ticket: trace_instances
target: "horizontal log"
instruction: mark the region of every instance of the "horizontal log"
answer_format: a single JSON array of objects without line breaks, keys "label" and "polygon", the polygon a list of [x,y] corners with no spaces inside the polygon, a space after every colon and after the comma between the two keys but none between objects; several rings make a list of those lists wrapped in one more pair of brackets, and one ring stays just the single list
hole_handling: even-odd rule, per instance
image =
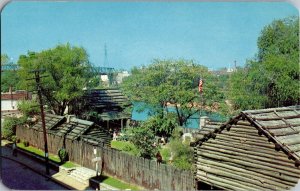
[{"label": "horizontal log", "polygon": [[267,140],[258,140],[252,139],[241,137],[234,137],[230,136],[227,134],[216,134],[217,136],[216,140],[225,140],[235,142],[239,142],[241,145],[241,143],[245,144],[243,143],[251,144],[255,145],[262,146],[270,148],[275,147],[273,145],[269,143],[267,139],[265,138]]},{"label": "horizontal log", "polygon": [[242,127],[252,127],[250,122],[247,120],[240,120],[237,122],[237,126],[238,125]]},{"label": "horizontal log", "polygon": [[[289,161],[282,161],[274,155],[271,155],[259,153],[259,154],[261,155],[257,155],[258,153],[252,152],[244,152],[244,151],[240,149],[232,150],[228,150],[231,148],[222,149],[224,148],[217,148],[213,146],[215,145],[202,145],[201,149],[209,151],[210,150],[227,154],[234,156],[247,157],[248,157],[255,160],[263,161],[274,164],[286,166],[292,168],[297,168],[295,167],[294,167],[294,163]],[[198,151],[201,152],[201,150]]]},{"label": "horizontal log", "polygon": [[234,125],[231,127],[231,131],[244,132],[245,132],[249,133],[247,132],[252,133],[257,133],[258,130],[254,127],[248,128],[243,128],[238,125]]},{"label": "horizontal log", "polygon": [[217,161],[210,160],[203,158],[198,158],[197,164],[197,168],[199,166],[206,165],[214,167],[225,170],[229,172],[233,172],[240,175],[240,176],[244,176],[258,180],[264,183],[269,183],[267,184],[273,185],[284,188],[288,186],[293,186],[297,183],[295,182],[291,182],[288,180],[281,180],[282,177],[276,176],[273,172],[265,171],[262,174],[260,171],[256,172],[255,171],[247,170],[244,168],[239,167],[234,164],[235,165],[229,164],[221,163]]},{"label": "horizontal log", "polygon": [[262,170],[266,170],[273,171],[289,176],[294,177],[297,179],[299,179],[300,178],[299,169],[294,169],[282,166],[272,164],[250,159],[249,158],[233,157],[229,155],[208,151],[200,152],[197,153],[197,154],[202,156],[218,160],[223,161],[231,162],[243,165],[246,167],[252,167],[259,168]]},{"label": "horizontal log", "polygon": [[267,182],[262,182],[262,180],[259,180],[252,177],[248,177],[248,176],[244,174],[240,174],[237,172],[233,171],[229,171],[219,168],[215,168],[217,167],[202,165],[204,166],[197,166],[197,169],[205,172],[220,176],[222,176],[226,177],[230,179],[234,179],[242,182],[248,186],[250,186],[253,188],[259,189],[260,190],[264,189],[279,190],[283,190],[288,188],[288,186],[275,186],[273,183],[277,184],[275,183],[277,182],[272,182],[271,184],[265,183]]},{"label": "horizontal log", "polygon": [[[218,182],[227,184],[232,186],[236,188],[233,190],[255,190],[250,186],[249,185],[239,181],[235,180],[228,179],[220,176],[215,175],[210,173],[207,173],[199,171],[196,174],[196,175],[199,179],[203,179],[209,181],[211,180],[216,181]],[[262,190],[261,188],[260,190]],[[236,189],[237,188],[239,189]]]},{"label": "horizontal log", "polygon": [[[239,152],[251,155],[256,155],[264,157],[273,158],[281,161],[288,162],[292,162],[287,157],[287,155],[282,152],[273,151],[275,150],[273,149],[266,149],[261,147],[244,145],[238,144],[233,144],[229,142],[219,142],[219,144],[214,144],[210,142],[206,142],[202,144],[204,145],[202,146],[206,145],[218,148],[220,148],[237,152]],[[292,164],[294,162],[290,163]]]},{"label": "horizontal log", "polygon": [[224,134],[225,136],[225,134],[230,136],[231,137],[236,137],[243,138],[252,139],[256,141],[258,140],[262,141],[266,141],[266,137],[257,135],[256,136],[248,135],[249,134],[236,133],[229,131],[230,132],[224,131],[226,132],[222,131],[225,132],[221,134]]}]

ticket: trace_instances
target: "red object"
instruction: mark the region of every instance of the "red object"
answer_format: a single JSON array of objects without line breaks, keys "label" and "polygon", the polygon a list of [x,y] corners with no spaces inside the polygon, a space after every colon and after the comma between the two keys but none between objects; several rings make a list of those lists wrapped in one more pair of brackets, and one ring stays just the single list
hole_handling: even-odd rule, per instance
[{"label": "red object", "polygon": [[198,87],[199,93],[202,93],[203,91],[203,80],[201,78],[199,81],[199,86]]}]

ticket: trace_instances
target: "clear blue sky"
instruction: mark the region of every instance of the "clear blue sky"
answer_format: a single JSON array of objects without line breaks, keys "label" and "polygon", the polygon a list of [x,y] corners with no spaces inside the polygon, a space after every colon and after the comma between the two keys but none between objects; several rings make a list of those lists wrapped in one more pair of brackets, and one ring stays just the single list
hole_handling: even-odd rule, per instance
[{"label": "clear blue sky", "polygon": [[90,60],[94,65],[103,66],[104,60],[104,44],[107,44],[108,62],[110,67],[129,69],[134,66],[148,65],[155,58],[167,59],[171,58],[175,59],[179,58],[192,59],[210,68],[231,67],[236,59],[238,65],[243,66],[247,59],[253,58],[257,52],[256,42],[259,35],[264,26],[271,23],[275,19],[280,19],[294,15],[299,15],[298,10],[289,3],[279,2],[245,2],[241,3],[231,2],[150,2],[30,2],[16,1],[9,4],[4,8],[1,14],[1,52],[10,55],[15,63],[21,54],[26,54],[28,50],[37,52],[46,49],[52,48],[59,44],[68,42],[72,45],[81,46],[87,50]]}]

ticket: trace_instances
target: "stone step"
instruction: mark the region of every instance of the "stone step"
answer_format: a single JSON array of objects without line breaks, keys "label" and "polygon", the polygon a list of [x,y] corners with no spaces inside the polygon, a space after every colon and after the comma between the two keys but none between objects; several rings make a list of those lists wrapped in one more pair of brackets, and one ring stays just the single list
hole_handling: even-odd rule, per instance
[{"label": "stone step", "polygon": [[69,175],[66,176],[69,177],[83,184],[88,185],[88,182],[87,181],[75,176]]},{"label": "stone step", "polygon": [[75,169],[70,172],[68,176],[72,177],[80,182],[84,183],[85,184],[89,184],[89,180],[90,178],[95,176],[96,175],[96,171],[93,171],[93,170],[82,167],[76,167]]},{"label": "stone step", "polygon": [[69,175],[75,177],[84,181],[89,180],[92,176],[82,174],[78,173],[72,173]]}]

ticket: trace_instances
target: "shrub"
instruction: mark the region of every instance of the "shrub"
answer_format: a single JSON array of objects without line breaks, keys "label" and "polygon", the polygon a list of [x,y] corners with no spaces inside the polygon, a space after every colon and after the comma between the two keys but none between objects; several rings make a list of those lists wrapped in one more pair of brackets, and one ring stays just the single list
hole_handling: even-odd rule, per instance
[{"label": "shrub", "polygon": [[6,139],[11,141],[13,137],[16,133],[16,126],[20,124],[21,122],[19,118],[15,117],[6,117],[4,120],[2,128],[1,127],[2,138]]},{"label": "shrub", "polygon": [[171,154],[171,150],[168,148],[162,148],[160,151],[162,157],[164,162],[168,162],[169,158],[170,160]]},{"label": "shrub", "polygon": [[17,136],[13,135],[11,138],[11,142],[12,141],[15,143],[17,143]]},{"label": "shrub", "polygon": [[188,144],[186,144],[182,143],[181,139],[175,138],[173,138],[170,142],[170,148],[172,153],[174,154],[173,163],[174,166],[181,169],[188,170],[192,169],[193,150]]},{"label": "shrub", "polygon": [[36,101],[32,100],[21,100],[23,101],[19,102],[17,106],[19,110],[20,110],[24,117],[25,115],[26,117],[26,118],[30,116],[32,116],[39,113],[39,106],[38,108],[39,104]]},{"label": "shrub", "polygon": [[29,146],[29,142],[25,140],[24,139],[23,144],[26,148],[27,147]]},{"label": "shrub", "polygon": [[129,129],[129,134],[128,132],[129,136],[130,134],[129,141],[135,145],[135,146],[139,151],[139,156],[150,159],[153,157],[154,157],[158,150],[157,146],[154,145],[155,141],[156,141],[154,133],[149,129],[145,127],[141,127]]},{"label": "shrub", "polygon": [[58,155],[61,161],[61,163],[63,163],[67,161],[68,159],[68,153],[65,148],[61,148],[58,152]]}]

